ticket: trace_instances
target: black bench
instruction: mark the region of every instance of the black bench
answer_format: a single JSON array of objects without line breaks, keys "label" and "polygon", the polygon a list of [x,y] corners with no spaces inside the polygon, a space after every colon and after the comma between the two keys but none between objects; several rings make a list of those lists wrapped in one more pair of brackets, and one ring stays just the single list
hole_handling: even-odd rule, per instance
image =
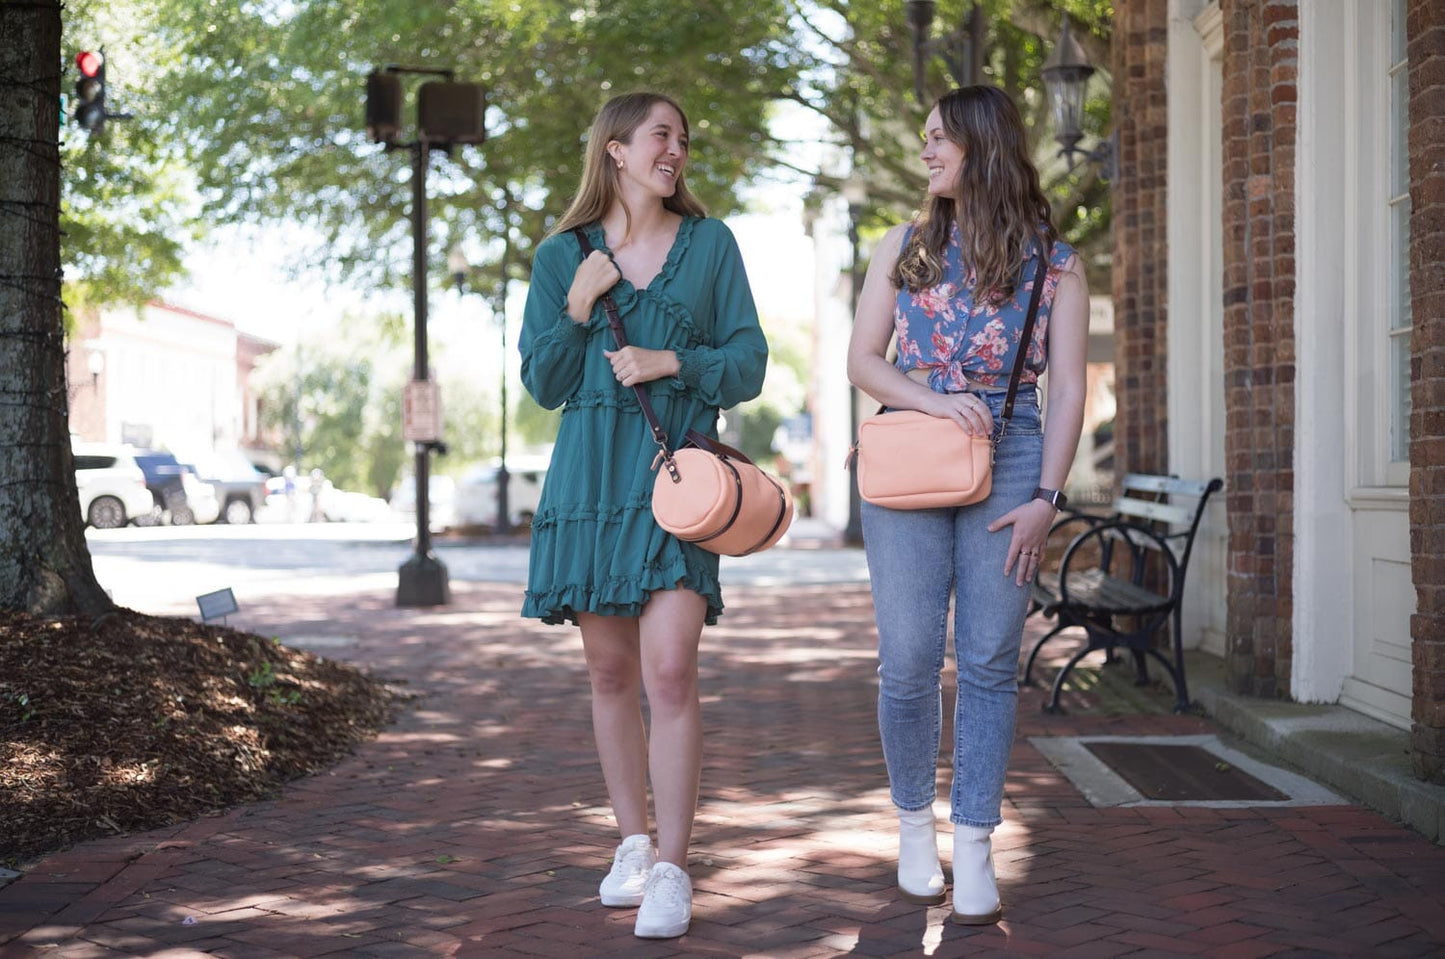
[{"label": "black bench", "polygon": [[[1224,487],[1221,479],[1198,482],[1158,475],[1128,474],[1108,516],[1071,511],[1055,523],[1050,534],[1081,523],[1086,528],[1069,542],[1055,571],[1042,571],[1033,584],[1030,613],[1057,618],[1055,626],[1033,646],[1025,665],[1022,683],[1033,686],[1032,669],[1042,647],[1065,629],[1078,625],[1086,630],[1088,644],[1073,655],[1055,677],[1045,712],[1060,713],[1059,698],[1065,679],[1076,664],[1092,651],[1103,650],[1112,663],[1116,647],[1128,649],[1134,657],[1138,685],[1148,684],[1147,658],[1152,656],[1166,667],[1176,692],[1176,713],[1188,710],[1189,702],[1182,648],[1182,600],[1187,569],[1196,533],[1210,496]],[[1156,640],[1159,630],[1171,621],[1172,656],[1165,656]]]}]

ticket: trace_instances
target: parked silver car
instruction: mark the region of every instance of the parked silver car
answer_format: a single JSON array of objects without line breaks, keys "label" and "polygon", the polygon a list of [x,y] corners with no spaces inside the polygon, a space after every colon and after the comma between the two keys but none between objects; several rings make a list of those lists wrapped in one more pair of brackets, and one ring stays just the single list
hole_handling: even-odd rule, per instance
[{"label": "parked silver car", "polygon": [[251,523],[266,501],[266,477],[238,450],[192,453],[188,460],[195,468],[200,479],[211,486],[220,505],[219,521],[235,525]]}]

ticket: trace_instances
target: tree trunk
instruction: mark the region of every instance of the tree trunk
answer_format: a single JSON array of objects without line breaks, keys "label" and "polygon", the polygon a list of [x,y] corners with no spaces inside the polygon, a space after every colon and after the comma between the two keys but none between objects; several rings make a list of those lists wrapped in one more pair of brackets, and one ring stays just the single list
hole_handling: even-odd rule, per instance
[{"label": "tree trunk", "polygon": [[104,611],[112,605],[96,580],[84,536],[70,446],[61,291],[59,211],[59,97],[62,71],[60,3],[33,0],[23,3],[0,2],[0,607],[40,613]]}]

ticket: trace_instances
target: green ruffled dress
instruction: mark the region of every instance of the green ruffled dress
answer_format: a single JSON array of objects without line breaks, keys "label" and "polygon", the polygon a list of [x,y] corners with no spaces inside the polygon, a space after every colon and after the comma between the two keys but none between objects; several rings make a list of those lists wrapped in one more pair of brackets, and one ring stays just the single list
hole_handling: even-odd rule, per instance
[{"label": "green ruffled dress", "polygon": [[[520,341],[522,381],[543,408],[564,407],[559,433],[532,528],[528,585],[522,614],[553,624],[576,620],[576,612],[638,617],[651,592],[683,586],[707,599],[706,623],[714,623],[723,607],[718,578],[718,556],[667,534],[654,522],[650,507],[656,446],[631,388],[618,384],[602,351],[616,348],[600,300],[586,324],[574,323],[566,312],[566,296],[582,256],[576,236],[568,232],[545,239],[536,249]],[[716,438],[718,413],[760,393],[768,352],[735,238],[721,220],[685,217],[660,273],[641,291],[623,278],[612,290],[630,345],[676,351],[681,365],[677,377],[646,384],[653,407],[674,443],[690,428]],[[611,256],[599,224],[586,228],[593,246]]]}]

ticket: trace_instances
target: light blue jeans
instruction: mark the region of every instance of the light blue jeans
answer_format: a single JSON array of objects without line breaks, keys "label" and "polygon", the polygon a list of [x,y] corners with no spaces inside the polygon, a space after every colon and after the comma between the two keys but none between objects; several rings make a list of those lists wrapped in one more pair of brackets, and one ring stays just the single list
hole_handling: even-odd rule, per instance
[{"label": "light blue jeans", "polygon": [[[1006,770],[1015,732],[1018,655],[1031,590],[1003,572],[1013,528],[990,533],[987,524],[1030,498],[1041,474],[1042,432],[1036,389],[1021,387],[1015,400],[1014,415],[996,452],[990,497],[966,507],[920,510],[896,510],[863,502],[861,516],[879,639],[879,726],[893,802],[902,810],[926,809],[934,802],[942,717],[941,671],[944,665],[950,594],[955,598],[954,642],[958,676],[950,818],[956,824],[985,828],[999,825]],[[978,393],[990,406],[997,430],[1005,393]]]}]

